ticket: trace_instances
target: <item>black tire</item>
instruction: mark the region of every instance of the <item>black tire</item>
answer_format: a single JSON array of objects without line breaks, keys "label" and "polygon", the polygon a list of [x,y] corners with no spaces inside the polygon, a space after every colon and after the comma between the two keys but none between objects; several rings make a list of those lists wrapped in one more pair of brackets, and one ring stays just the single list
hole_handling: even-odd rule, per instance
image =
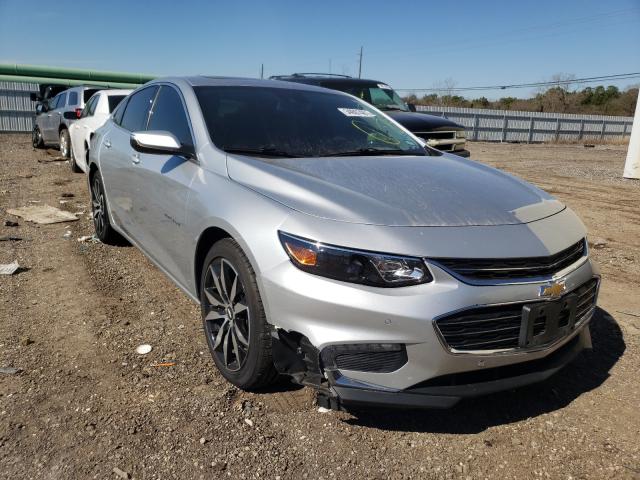
[{"label": "black tire", "polygon": [[65,128],[60,131],[59,136],[59,145],[60,153],[62,158],[69,159],[70,149],[70,139],[68,130]]},{"label": "black tire", "polygon": [[[200,282],[200,295],[203,324],[209,350],[218,369],[229,382],[244,390],[255,390],[271,384],[278,376],[272,361],[270,327],[267,321],[253,270],[245,254],[233,239],[227,238],[219,241],[212,246],[204,260]],[[218,283],[225,292],[221,295],[211,273],[216,271]],[[234,291],[236,296],[228,300]],[[235,279],[236,288],[232,287]],[[224,271],[223,275],[218,273]]]},{"label": "black tire", "polygon": [[33,147],[39,149],[44,148],[44,143],[41,132],[38,126],[35,126],[32,132],[32,143]]},{"label": "black tire", "polygon": [[69,142],[69,164],[70,168],[73,173],[81,173],[82,171],[78,165],[77,164],[75,158],[75,154],[73,150],[72,144]]},{"label": "black tire", "polygon": [[96,237],[102,242],[106,244],[119,244],[121,240],[121,236],[114,230],[110,224],[107,201],[104,192],[104,186],[101,177],[100,172],[96,171],[92,176],[90,182],[90,189],[92,213]]}]

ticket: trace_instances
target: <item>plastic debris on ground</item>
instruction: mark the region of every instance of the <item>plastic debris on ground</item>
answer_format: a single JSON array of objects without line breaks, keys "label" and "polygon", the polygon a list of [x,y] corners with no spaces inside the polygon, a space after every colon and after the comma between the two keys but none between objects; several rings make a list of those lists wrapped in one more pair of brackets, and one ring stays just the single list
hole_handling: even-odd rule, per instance
[{"label": "plastic debris on ground", "polygon": [[78,217],[69,212],[44,204],[45,205],[34,205],[22,207],[14,209],[8,209],[6,213],[23,218],[27,221],[33,222],[39,224],[48,224],[72,221],[78,220]]},{"label": "plastic debris on ground", "polygon": [[82,243],[90,241],[92,243],[100,243],[100,240],[96,237],[95,233],[94,235],[87,235],[77,238],[77,241]]},{"label": "plastic debris on ground", "polygon": [[22,239],[21,237],[13,236],[0,236],[0,241],[21,241]]},{"label": "plastic debris on ground", "polygon": [[11,275],[17,272],[20,267],[20,266],[17,261],[15,261],[9,264],[0,264],[0,275]]},{"label": "plastic debris on ground", "polygon": [[143,345],[139,345],[136,349],[136,353],[140,355],[145,355],[151,352],[152,350],[152,346],[148,344],[141,344]]},{"label": "plastic debris on ground", "polygon": [[0,374],[3,374],[12,375],[20,373],[22,369],[14,367],[0,367]]}]

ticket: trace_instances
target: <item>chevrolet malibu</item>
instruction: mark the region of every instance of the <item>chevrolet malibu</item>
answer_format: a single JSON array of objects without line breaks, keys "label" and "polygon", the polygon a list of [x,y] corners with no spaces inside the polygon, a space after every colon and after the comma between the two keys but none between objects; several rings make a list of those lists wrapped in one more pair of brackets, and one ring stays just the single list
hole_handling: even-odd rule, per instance
[{"label": "chevrolet malibu", "polygon": [[201,308],[205,337],[216,367],[227,380],[244,390],[265,387],[281,373],[318,390],[318,402],[336,409],[351,404],[447,408],[462,399],[545,380],[590,345],[589,322],[595,309],[599,283],[598,271],[588,256],[585,227],[574,213],[555,198],[517,178],[475,162],[433,150],[381,111],[348,94],[308,85],[276,81],[202,77],[160,79],[144,85],[124,99],[92,139],[88,175],[96,235],[107,244],[121,235],[136,246]]}]

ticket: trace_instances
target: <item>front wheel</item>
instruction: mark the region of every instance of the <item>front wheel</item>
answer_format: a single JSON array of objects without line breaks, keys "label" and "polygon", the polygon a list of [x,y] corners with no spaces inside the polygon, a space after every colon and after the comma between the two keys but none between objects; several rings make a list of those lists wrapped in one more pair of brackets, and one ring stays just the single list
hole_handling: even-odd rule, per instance
[{"label": "front wheel", "polygon": [[204,262],[201,276],[200,291],[201,306],[204,329],[210,352],[218,369],[225,378],[233,384],[245,390],[257,389],[273,382],[277,375],[271,356],[271,334],[257,286],[254,272],[245,254],[235,241],[227,238],[220,241],[212,246]]},{"label": "front wheel", "polygon": [[106,197],[104,191],[104,186],[101,177],[100,172],[96,171],[91,178],[90,189],[92,213],[96,237],[103,243],[112,244],[117,243],[120,237],[110,224]]}]

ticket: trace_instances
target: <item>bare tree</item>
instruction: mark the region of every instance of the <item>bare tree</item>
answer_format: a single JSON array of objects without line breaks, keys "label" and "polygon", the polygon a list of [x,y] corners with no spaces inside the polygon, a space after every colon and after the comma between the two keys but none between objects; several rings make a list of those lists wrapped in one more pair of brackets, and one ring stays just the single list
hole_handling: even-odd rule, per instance
[{"label": "bare tree", "polygon": [[444,106],[448,106],[448,105],[458,83],[453,78],[449,77],[443,80],[438,81],[433,84],[433,88],[438,95],[439,103]]}]

